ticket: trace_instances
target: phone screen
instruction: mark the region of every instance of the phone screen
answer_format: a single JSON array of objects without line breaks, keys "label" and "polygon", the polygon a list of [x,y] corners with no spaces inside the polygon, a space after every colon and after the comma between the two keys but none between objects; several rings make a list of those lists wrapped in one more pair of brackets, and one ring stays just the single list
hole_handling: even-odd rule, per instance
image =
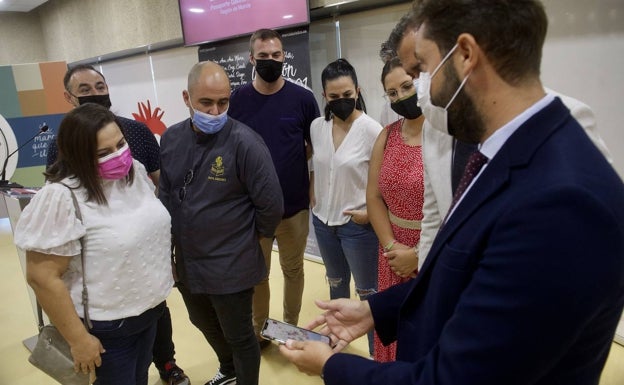
[{"label": "phone screen", "polygon": [[267,339],[274,340],[280,343],[285,343],[288,339],[301,341],[310,340],[325,342],[325,343],[330,344],[330,338],[322,334],[269,318],[266,320],[260,335]]}]

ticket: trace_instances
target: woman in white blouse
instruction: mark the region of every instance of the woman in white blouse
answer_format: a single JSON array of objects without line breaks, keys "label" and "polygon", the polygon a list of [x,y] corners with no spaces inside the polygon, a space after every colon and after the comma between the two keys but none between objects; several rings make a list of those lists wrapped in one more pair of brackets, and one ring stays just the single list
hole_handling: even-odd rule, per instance
[{"label": "woman in white blouse", "polygon": [[[347,60],[339,59],[327,65],[322,74],[323,95],[327,103],[324,116],[313,121],[310,131],[313,151],[310,194],[313,217],[313,224],[321,256],[324,262],[331,298],[350,298],[350,280],[353,273],[357,296],[362,300],[377,291],[377,238],[369,222],[366,207],[366,191],[369,162],[373,145],[382,128],[380,124],[366,114],[355,70]],[[372,332],[369,336],[369,349],[372,356]]]},{"label": "woman in white blouse", "polygon": [[[43,309],[70,345],[76,369],[86,373],[94,371],[97,378],[94,384],[147,384],[157,321],[164,309],[164,302],[173,284],[170,260],[170,216],[156,196],[143,166],[132,158],[124,137],[111,112],[99,105],[85,104],[69,112],[61,123],[57,139],[59,157],[46,173],[48,182],[33,198],[22,214],[15,231],[14,240],[17,246],[27,251],[27,279]],[[94,327],[87,331],[81,320],[84,316],[81,300],[83,273],[80,258],[80,240],[83,236],[84,274],[89,296],[88,314]],[[77,219],[70,189],[75,193],[83,221]]]}]

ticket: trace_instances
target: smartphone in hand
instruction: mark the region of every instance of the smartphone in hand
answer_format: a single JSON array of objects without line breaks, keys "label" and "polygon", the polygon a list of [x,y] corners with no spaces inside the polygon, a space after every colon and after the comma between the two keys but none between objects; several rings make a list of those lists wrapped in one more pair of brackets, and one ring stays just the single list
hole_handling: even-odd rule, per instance
[{"label": "smartphone in hand", "polygon": [[313,331],[295,326],[287,323],[267,318],[261,331],[261,336],[266,339],[275,341],[283,345],[288,339],[295,340],[304,341],[308,340],[321,341],[331,345],[331,341],[329,337]]}]

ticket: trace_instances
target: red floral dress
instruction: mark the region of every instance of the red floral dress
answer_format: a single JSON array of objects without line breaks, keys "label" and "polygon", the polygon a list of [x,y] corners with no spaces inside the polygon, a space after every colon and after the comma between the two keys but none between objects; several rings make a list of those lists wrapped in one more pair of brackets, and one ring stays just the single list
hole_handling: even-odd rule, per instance
[{"label": "red floral dress", "polygon": [[[422,160],[422,146],[411,146],[404,143],[401,136],[401,129],[403,118],[387,126],[388,138],[378,179],[378,188],[389,210],[397,217],[408,220],[422,221],[422,209],[424,198],[424,172]],[[380,245],[378,264],[378,290],[382,291],[394,285],[407,280],[394,274],[383,255],[383,250]],[[420,230],[402,228],[391,222],[394,239],[407,246],[414,247],[418,244],[420,237]],[[375,332],[374,349],[374,360],[381,362],[395,361],[396,357],[396,343],[384,347]]]}]

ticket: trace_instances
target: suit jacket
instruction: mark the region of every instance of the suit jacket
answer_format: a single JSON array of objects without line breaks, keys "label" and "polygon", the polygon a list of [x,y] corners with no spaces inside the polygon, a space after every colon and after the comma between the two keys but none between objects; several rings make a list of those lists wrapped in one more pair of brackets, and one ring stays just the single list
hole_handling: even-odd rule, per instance
[{"label": "suit jacket", "polygon": [[624,304],[624,184],[558,98],[518,128],[490,161],[437,236],[422,270],[414,280],[368,297],[378,334],[385,343],[397,340],[397,362],[381,364],[345,354],[336,354],[327,361],[323,372],[326,384],[402,384],[437,385],[597,384]]},{"label": "suit jacket", "polygon": [[[434,239],[450,207],[452,199],[451,178],[453,137],[442,133],[434,128],[426,121],[423,127],[423,141],[422,146],[424,170],[424,195],[422,227],[419,248],[419,268],[421,268],[428,254]],[[578,100],[546,88],[546,92],[560,97],[562,101],[570,110],[571,114],[583,128],[588,136],[609,162],[612,163],[612,157],[607,147],[598,132],[594,114],[590,107]]]}]

